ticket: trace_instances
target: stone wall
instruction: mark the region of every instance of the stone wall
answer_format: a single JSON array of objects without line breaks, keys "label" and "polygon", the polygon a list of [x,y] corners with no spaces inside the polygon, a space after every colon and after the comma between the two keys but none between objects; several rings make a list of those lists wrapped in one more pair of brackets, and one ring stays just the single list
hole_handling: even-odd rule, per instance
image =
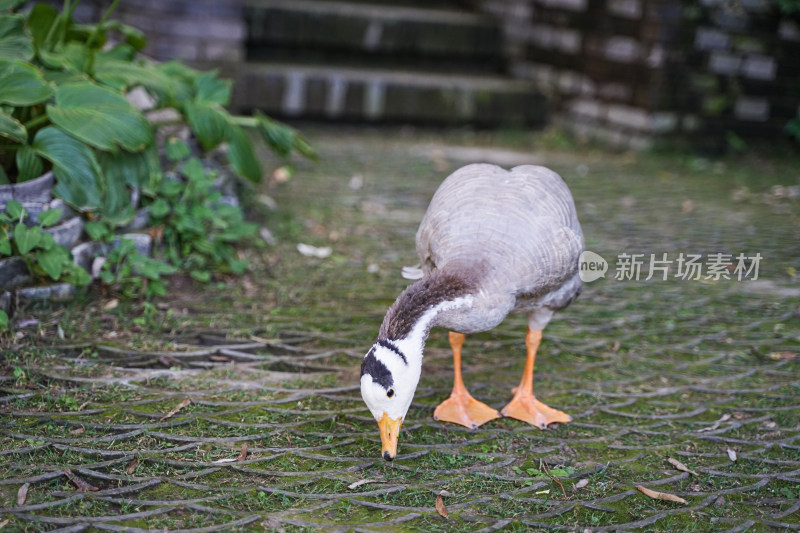
[{"label": "stone wall", "polygon": [[800,113],[800,28],[797,22],[780,15],[772,0],[702,0],[698,2],[661,0],[484,0],[483,9],[503,20],[514,75],[532,80],[552,97],[560,110],[561,120],[581,136],[598,137],[613,144],[638,148],[650,145],[655,137],[667,135],[687,137],[715,148],[733,133],[744,138],[758,137],[772,139],[782,135],[786,122]]},{"label": "stone wall", "polygon": [[246,33],[242,2],[238,0],[124,0],[118,6],[115,17],[143,31],[148,37],[147,54],[158,59],[179,59],[201,66],[219,66],[230,75],[234,70],[236,64],[244,61]]},{"label": "stone wall", "polygon": [[[503,35],[503,60],[493,62],[512,76],[531,83],[549,97],[553,120],[560,121],[581,136],[598,138],[617,146],[643,148],[659,137],[685,138],[715,149],[734,137],[772,139],[783,137],[787,121],[800,115],[800,23],[780,14],[773,0],[468,0],[489,20],[500,21]],[[178,58],[202,66],[220,66],[224,74],[250,83],[247,72],[254,69],[248,47],[258,46],[252,14],[241,0],[124,0],[119,6],[117,16],[147,33],[150,42],[147,52],[158,59]],[[252,95],[255,85],[237,93],[251,95],[253,101],[261,101],[258,95]],[[81,3],[102,7],[108,0]]]}]

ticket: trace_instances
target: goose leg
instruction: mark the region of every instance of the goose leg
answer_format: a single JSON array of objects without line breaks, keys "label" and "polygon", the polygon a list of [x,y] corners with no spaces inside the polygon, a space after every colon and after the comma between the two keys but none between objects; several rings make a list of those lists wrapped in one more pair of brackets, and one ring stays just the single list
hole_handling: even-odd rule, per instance
[{"label": "goose leg", "polygon": [[533,330],[529,327],[526,337],[527,357],[525,367],[520,385],[514,389],[514,396],[510,403],[501,410],[502,415],[524,421],[543,429],[553,422],[566,423],[571,421],[571,417],[566,413],[552,408],[537,400],[533,393],[533,379],[535,358],[542,336],[541,330]]},{"label": "goose leg", "polygon": [[449,398],[440,404],[435,410],[433,415],[435,420],[456,423],[473,429],[493,419],[501,417],[498,411],[475,399],[469,394],[463,382],[461,371],[461,349],[465,339],[465,335],[451,331],[448,336],[453,351],[454,369],[454,383],[452,392]]}]

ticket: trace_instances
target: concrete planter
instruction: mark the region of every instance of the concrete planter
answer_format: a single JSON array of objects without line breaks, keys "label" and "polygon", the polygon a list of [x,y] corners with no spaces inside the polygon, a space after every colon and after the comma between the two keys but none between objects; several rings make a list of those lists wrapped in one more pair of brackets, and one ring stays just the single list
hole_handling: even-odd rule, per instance
[{"label": "concrete planter", "polygon": [[10,257],[0,260],[0,291],[29,283],[31,278],[26,262],[20,257]]},{"label": "concrete planter", "polygon": [[68,249],[75,245],[80,238],[83,231],[84,224],[82,219],[76,216],[68,219],[52,227],[44,228],[44,232],[52,235],[56,243]]},{"label": "concrete planter", "polygon": [[15,200],[23,203],[31,202],[46,204],[52,200],[52,190],[54,182],[54,177],[52,172],[47,172],[38,178],[17,184],[4,185],[0,185],[0,209],[4,209],[9,200]]}]

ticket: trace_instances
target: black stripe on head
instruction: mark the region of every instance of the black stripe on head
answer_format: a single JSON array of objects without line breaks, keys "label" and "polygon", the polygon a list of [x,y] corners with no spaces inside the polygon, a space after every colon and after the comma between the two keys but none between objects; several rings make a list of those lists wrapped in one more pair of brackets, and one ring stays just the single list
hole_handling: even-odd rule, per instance
[{"label": "black stripe on head", "polygon": [[361,367],[361,375],[364,376],[366,374],[371,376],[372,380],[388,390],[393,384],[393,378],[391,373],[385,365],[375,357],[374,350],[374,346],[363,359]]},{"label": "black stripe on head", "polygon": [[393,352],[397,355],[402,359],[404,364],[407,365],[407,360],[405,356],[399,348],[395,344],[388,340],[384,339],[379,339],[377,344]]}]

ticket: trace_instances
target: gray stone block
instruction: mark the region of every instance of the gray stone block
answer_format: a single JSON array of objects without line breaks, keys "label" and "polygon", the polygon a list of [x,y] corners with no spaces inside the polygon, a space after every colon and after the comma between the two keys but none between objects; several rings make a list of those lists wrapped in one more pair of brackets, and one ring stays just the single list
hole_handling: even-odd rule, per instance
[{"label": "gray stone block", "polygon": [[719,52],[713,52],[709,57],[709,69],[716,74],[730,75],[734,75],[738,73],[742,60],[741,56],[730,53],[718,51]]},{"label": "gray stone block", "polygon": [[770,110],[770,106],[769,101],[765,98],[751,97],[744,96],[737,98],[734,107],[734,116],[740,120],[761,122],[765,121],[769,118]]},{"label": "gray stone block", "polygon": [[703,51],[712,50],[724,50],[729,48],[731,40],[728,34],[716,28],[700,27],[696,30],[695,37],[695,48]]},{"label": "gray stone block", "polygon": [[21,202],[35,202],[44,203],[49,202],[52,198],[52,190],[54,179],[52,172],[47,173],[35,179],[20,183],[7,185],[0,185],[0,210],[4,210],[6,203],[10,200],[15,200]]},{"label": "gray stone block", "polygon": [[26,284],[32,280],[25,260],[20,257],[10,257],[0,260],[0,289],[6,289]]},{"label": "gray stone block", "polygon": [[606,115],[608,122],[632,129],[643,131],[648,131],[651,127],[651,122],[649,113],[645,110],[629,106],[617,105],[610,105]]},{"label": "gray stone block", "polygon": [[797,42],[800,41],[800,24],[792,20],[785,19],[780,22],[778,33],[782,40]]},{"label": "gray stone block", "polygon": [[584,12],[587,8],[588,0],[538,0],[538,3],[546,7],[562,9],[571,11]]},{"label": "gray stone block", "polygon": [[641,18],[643,12],[641,0],[608,0],[607,8],[609,12],[614,15],[630,19],[637,19]]},{"label": "gray stone block", "polygon": [[777,64],[774,58],[769,56],[755,55],[750,55],[745,58],[741,66],[741,74],[747,78],[770,81],[775,79],[776,76]]},{"label": "gray stone block", "polygon": [[613,61],[625,63],[631,63],[639,60],[641,56],[642,52],[641,44],[632,37],[616,36],[608,39],[605,44],[603,53],[605,58]]}]

